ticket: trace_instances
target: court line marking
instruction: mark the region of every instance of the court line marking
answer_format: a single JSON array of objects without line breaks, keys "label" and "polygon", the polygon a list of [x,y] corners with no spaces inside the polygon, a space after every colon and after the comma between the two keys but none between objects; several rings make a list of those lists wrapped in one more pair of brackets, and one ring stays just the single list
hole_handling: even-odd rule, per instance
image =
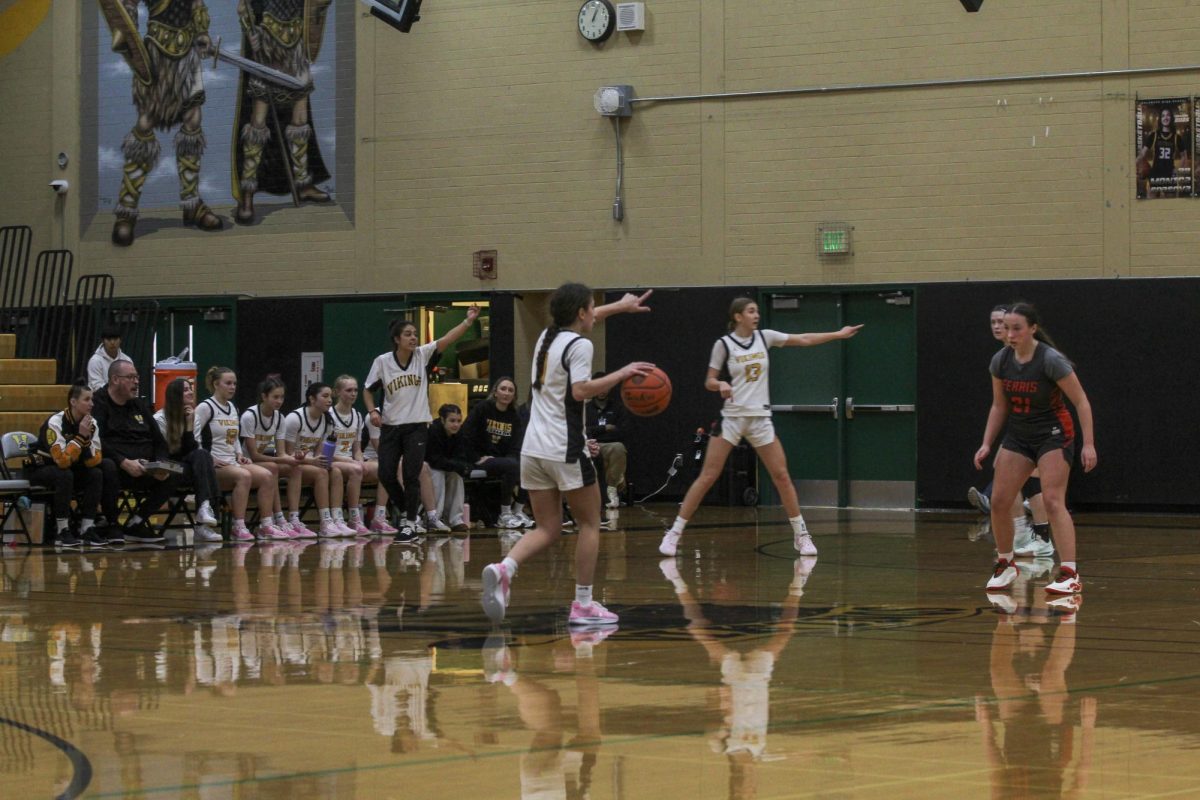
[{"label": "court line marking", "polygon": [[56,796],[56,800],[72,800],[82,795],[91,781],[93,773],[91,763],[84,753],[70,743],[51,733],[21,722],[0,716],[0,724],[5,724],[43,739],[61,751],[67,758],[72,765],[74,772],[71,783],[61,794]]}]

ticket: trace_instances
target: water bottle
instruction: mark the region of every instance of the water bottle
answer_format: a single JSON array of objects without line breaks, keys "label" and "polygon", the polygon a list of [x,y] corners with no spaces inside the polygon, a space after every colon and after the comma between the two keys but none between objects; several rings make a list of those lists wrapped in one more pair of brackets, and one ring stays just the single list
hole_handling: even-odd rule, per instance
[{"label": "water bottle", "polygon": [[321,457],[327,467],[332,465],[335,452],[337,448],[337,443],[335,433],[331,430],[325,440],[322,447]]},{"label": "water bottle", "polygon": [[463,522],[469,530],[471,527],[470,508],[470,504],[465,501],[462,505],[462,516]]}]

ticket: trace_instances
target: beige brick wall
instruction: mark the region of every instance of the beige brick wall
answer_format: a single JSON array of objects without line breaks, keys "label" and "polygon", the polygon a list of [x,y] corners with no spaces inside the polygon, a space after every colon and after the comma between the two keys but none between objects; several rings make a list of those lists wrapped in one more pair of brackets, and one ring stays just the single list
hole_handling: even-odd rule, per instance
[{"label": "beige brick wall", "polygon": [[[1043,277],[1080,278],[1197,274],[1200,200],[1135,202],[1131,177],[1134,98],[1200,92],[1200,75],[1068,80],[640,105],[624,127],[626,220],[611,220],[616,165],[612,126],[591,109],[591,95],[602,83],[627,82],[648,96],[1188,64],[1200,24],[1188,0],[985,0],[982,12],[968,15],[954,0],[753,0],[646,0],[648,30],[592,47],[574,32],[575,7],[550,0],[497,3],[437,0],[407,36],[355,9],[354,61],[355,176],[353,221],[334,208],[279,211],[254,228],[203,235],[170,225],[121,251],[108,243],[109,216],[80,232],[78,206],[68,199],[64,239],[78,253],[77,271],[111,271],[122,293],[342,294],[355,292],[549,289],[569,277],[597,286],[858,283]],[[78,100],[78,5],[55,2],[51,18],[26,44],[0,62],[0,129],[6,149],[0,168],[0,222],[32,221],[41,247],[59,234],[46,183],[57,148],[79,140]],[[815,257],[815,226],[831,219],[855,225],[855,256],[830,267]],[[470,276],[471,252],[498,248],[500,280],[482,286]],[[32,79],[53,74],[51,105]],[[227,215],[231,199],[209,200]]]}]

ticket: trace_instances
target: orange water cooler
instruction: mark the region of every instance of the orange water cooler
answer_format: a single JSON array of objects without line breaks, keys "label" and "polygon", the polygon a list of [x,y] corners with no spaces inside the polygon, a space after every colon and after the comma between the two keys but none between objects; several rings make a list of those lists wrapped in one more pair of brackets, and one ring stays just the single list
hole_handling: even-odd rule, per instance
[{"label": "orange water cooler", "polygon": [[162,409],[165,403],[165,391],[170,382],[177,378],[189,378],[194,382],[197,375],[197,364],[189,361],[181,361],[175,358],[157,362],[154,368],[154,407],[156,411]]}]

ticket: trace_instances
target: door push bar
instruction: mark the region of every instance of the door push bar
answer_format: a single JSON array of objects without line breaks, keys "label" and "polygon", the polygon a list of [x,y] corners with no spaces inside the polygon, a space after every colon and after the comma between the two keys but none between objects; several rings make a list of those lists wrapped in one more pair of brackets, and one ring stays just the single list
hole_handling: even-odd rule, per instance
[{"label": "door push bar", "polygon": [[915,404],[858,404],[856,405],[852,396],[848,396],[846,400],[845,414],[847,419],[853,419],[856,412],[899,413],[910,413],[915,412]]},{"label": "door push bar", "polygon": [[799,413],[830,413],[836,421],[839,417],[839,398],[834,396],[830,404],[774,405],[769,406],[771,411]]}]

